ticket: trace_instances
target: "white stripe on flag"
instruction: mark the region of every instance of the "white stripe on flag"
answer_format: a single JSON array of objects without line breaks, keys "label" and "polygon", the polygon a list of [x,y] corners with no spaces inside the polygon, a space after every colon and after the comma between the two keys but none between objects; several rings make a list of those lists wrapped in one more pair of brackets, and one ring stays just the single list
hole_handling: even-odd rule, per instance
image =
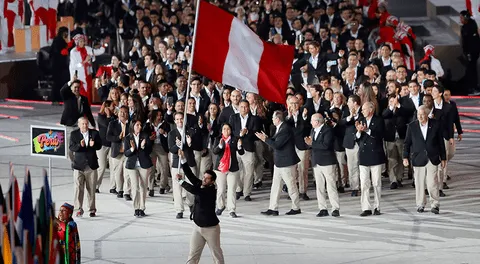
[{"label": "white stripe on flag", "polygon": [[259,67],[260,60],[264,49],[263,44],[259,37],[252,32],[246,25],[236,18],[234,18],[230,29],[229,42],[229,49],[223,71],[223,83],[234,87],[244,91],[258,93],[258,88],[257,84]]}]

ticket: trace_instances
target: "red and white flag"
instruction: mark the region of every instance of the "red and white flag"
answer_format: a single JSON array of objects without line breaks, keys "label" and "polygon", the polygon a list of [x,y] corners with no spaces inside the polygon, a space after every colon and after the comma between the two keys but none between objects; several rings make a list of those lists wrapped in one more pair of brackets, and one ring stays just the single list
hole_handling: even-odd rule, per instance
[{"label": "red and white flag", "polygon": [[270,101],[284,103],[286,99],[286,91],[294,57],[294,46],[277,45],[263,41],[246,25],[240,20],[223,10],[204,1],[200,0],[197,23],[193,62],[193,70],[215,81],[232,86],[244,91],[255,93]]}]

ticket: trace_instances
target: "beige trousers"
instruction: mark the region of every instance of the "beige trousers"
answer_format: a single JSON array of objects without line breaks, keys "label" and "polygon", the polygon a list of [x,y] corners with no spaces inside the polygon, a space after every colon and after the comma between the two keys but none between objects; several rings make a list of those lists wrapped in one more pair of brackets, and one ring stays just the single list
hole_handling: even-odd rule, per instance
[{"label": "beige trousers", "polygon": [[213,257],[213,264],[223,264],[225,263],[220,243],[220,226],[218,225],[210,227],[199,227],[194,224],[194,227],[190,242],[190,250],[187,262],[187,264],[198,264],[200,260],[201,255],[206,242],[207,243]]},{"label": "beige trousers", "polygon": [[347,149],[346,147],[345,151],[347,159],[347,163],[349,178],[350,186],[352,190],[359,190],[359,176],[360,178],[359,172],[360,174],[359,167],[359,149],[358,144],[355,144],[354,148],[352,149]]},{"label": "beige trousers", "polygon": [[311,151],[309,150],[300,150],[296,148],[295,148],[298,157],[299,157],[300,161],[296,166],[295,173],[296,181],[298,182],[299,186],[299,192],[304,195],[307,191],[308,187],[308,176],[309,160]]},{"label": "beige trousers", "polygon": [[160,188],[165,189],[168,184],[168,180],[170,176],[170,168],[168,160],[168,153],[165,152],[161,144],[154,144],[152,150],[151,155],[152,161],[154,165],[150,171],[149,180],[148,186],[149,190],[153,190],[154,186],[155,179],[156,174],[158,174],[160,179]]},{"label": "beige trousers", "polygon": [[74,205],[75,209],[83,213],[84,211],[83,209],[84,191],[86,188],[89,209],[89,213],[90,212],[96,213],[96,206],[95,202],[96,196],[95,190],[96,192],[97,174],[97,170],[93,170],[87,166],[83,171],[75,170],[73,175],[74,177],[74,183],[75,187],[74,194]]},{"label": "beige trousers", "polygon": [[134,169],[126,169],[128,174],[129,174],[132,185],[132,192],[133,206],[135,210],[145,210],[145,202],[147,193],[147,189],[148,177],[152,168],[145,169],[138,167]]},{"label": "beige trousers", "polygon": [[274,211],[278,210],[278,202],[280,197],[282,186],[282,179],[287,186],[289,195],[291,199],[292,203],[292,209],[296,210],[300,209],[299,198],[299,194],[295,179],[295,171],[296,165],[285,167],[280,168],[274,165],[274,171],[273,175],[271,191],[270,196],[270,202],[269,209]]},{"label": "beige trousers", "polygon": [[212,168],[213,166],[212,160],[210,155],[206,155],[205,157],[202,157],[201,151],[194,151],[194,155],[196,164],[196,169],[197,170],[193,171],[195,175],[201,179],[203,179],[203,175],[205,171]]},{"label": "beige trousers", "polygon": [[[176,175],[179,174],[183,176],[184,176],[184,172],[181,168],[179,169],[175,168],[171,168],[172,182],[172,188],[174,203],[174,208],[177,214],[178,213],[182,213],[184,210],[184,202],[183,198],[185,197],[185,202],[188,206],[192,206],[194,203],[194,196],[190,193],[182,188],[182,186],[178,183]],[[186,182],[190,183],[191,182],[187,179],[189,178],[183,177]],[[191,167],[192,172],[196,171],[196,167]]]},{"label": "beige trousers", "polygon": [[335,171],[336,165],[332,165],[322,166],[317,165],[313,167],[314,176],[316,183],[316,192],[318,204],[318,208],[321,210],[327,210],[327,205],[326,198],[328,192],[328,197],[332,206],[332,210],[338,210],[340,209],[338,192],[336,186],[336,176]]},{"label": "beige trousers", "polygon": [[255,157],[255,152],[244,151],[246,152],[242,155],[237,154],[237,159],[239,163],[240,171],[240,181],[237,187],[236,191],[239,192],[243,191],[244,196],[250,196],[253,186],[254,173]]},{"label": "beige trousers", "polygon": [[[116,191],[119,192],[124,190],[124,163],[126,158],[125,158],[124,154],[119,154],[116,158],[112,158],[111,169],[111,174],[114,174],[113,175],[114,180],[115,178]],[[112,175],[110,176],[112,179]]]},{"label": "beige trousers", "polygon": [[[362,211],[368,210],[372,210],[372,206],[370,202],[370,188],[373,184],[374,194],[374,200],[373,209],[377,209],[380,210],[381,188],[382,184],[381,182],[382,164],[378,165],[372,166],[364,166],[360,165],[360,170],[361,192],[361,205]],[[369,178],[371,174],[371,179]]]},{"label": "beige trousers", "polygon": [[[126,169],[123,170],[124,184],[123,189],[125,194],[131,195],[132,187],[131,177],[130,176]],[[126,163],[127,159],[125,158],[123,162],[123,167],[126,168]]]},{"label": "beige trousers", "polygon": [[417,207],[425,207],[426,203],[426,197],[424,189],[427,189],[429,193],[430,199],[431,208],[439,207],[439,185],[442,185],[442,182],[438,182],[437,174],[438,172],[438,166],[433,165],[429,160],[426,166],[420,167],[413,167],[414,169],[415,188],[416,194],[416,203]]},{"label": "beige trousers", "polygon": [[101,149],[97,151],[97,155],[98,159],[99,167],[97,170],[98,177],[97,181],[97,185],[96,188],[99,189],[103,181],[103,178],[107,167],[111,168],[110,169],[110,178],[109,189],[115,189],[116,187],[115,177],[114,176],[112,167],[113,167],[112,163],[112,159],[110,153],[110,147],[102,146],[102,148]]},{"label": "beige trousers", "polygon": [[393,142],[386,142],[386,151],[388,159],[388,167],[389,171],[388,171],[391,184],[392,182],[402,181],[404,169],[403,164],[403,153],[404,139],[397,139]]},{"label": "beige trousers", "polygon": [[255,146],[255,153],[254,158],[255,156],[254,165],[254,183],[257,183],[262,181],[265,161],[264,153],[265,145],[266,145],[263,141],[259,140],[258,140],[254,142]]},{"label": "beige trousers", "polygon": [[74,152],[69,149],[70,140],[71,132],[78,128],[75,124],[74,126],[65,126],[66,133],[65,137],[66,141],[65,140],[65,145],[67,149],[67,156],[70,161],[73,162],[74,158]]},{"label": "beige trousers", "polygon": [[347,178],[347,167],[346,169],[347,161],[345,151],[339,152],[340,151],[335,151],[338,166],[335,167],[335,172],[337,176],[337,180],[339,184],[339,186],[344,187],[345,187],[346,184],[348,179]]},{"label": "beige trousers", "polygon": [[447,161],[445,167],[446,168],[442,168],[440,163],[438,166],[438,171],[437,173],[439,189],[443,191],[443,182],[447,182],[447,175],[448,163],[453,157],[456,151],[456,144],[455,140],[453,145],[450,145],[448,140],[444,140],[446,152]]},{"label": "beige trousers", "polygon": [[[217,194],[216,203],[217,209],[221,209],[225,207],[225,198],[227,201],[226,209],[230,212],[236,212],[236,193],[235,193],[237,185],[239,181],[240,171],[223,173],[217,170],[215,170],[217,177],[216,181],[217,189]],[[226,191],[226,196],[224,195]]]}]

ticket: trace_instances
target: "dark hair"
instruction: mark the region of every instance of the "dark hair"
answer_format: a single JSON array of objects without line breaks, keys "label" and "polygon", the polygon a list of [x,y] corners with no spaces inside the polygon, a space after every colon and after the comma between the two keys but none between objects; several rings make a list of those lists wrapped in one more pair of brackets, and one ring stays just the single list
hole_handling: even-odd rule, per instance
[{"label": "dark hair", "polygon": [[212,170],[207,170],[206,169],[205,174],[207,174],[211,176],[212,181],[216,181],[217,175],[216,177],[216,173]]},{"label": "dark hair", "polygon": [[352,99],[352,101],[357,103],[357,105],[361,105],[361,100],[359,96],[355,94],[351,95],[350,95],[348,99]]},{"label": "dark hair", "polygon": [[425,82],[423,84],[424,88],[433,87],[435,85],[433,81],[429,80],[425,80]]},{"label": "dark hair", "polygon": [[163,119],[163,111],[160,109],[155,109],[157,110],[152,110],[149,114],[149,119],[151,124],[155,124],[154,123],[158,115],[162,116]]},{"label": "dark hair", "polygon": [[247,103],[247,106],[250,106],[249,102],[247,101],[249,100],[243,99],[239,102],[239,106],[241,102],[242,103]]},{"label": "dark hair", "polygon": [[77,80],[72,81],[70,87],[74,84],[80,84],[81,86],[81,81],[77,79]]}]

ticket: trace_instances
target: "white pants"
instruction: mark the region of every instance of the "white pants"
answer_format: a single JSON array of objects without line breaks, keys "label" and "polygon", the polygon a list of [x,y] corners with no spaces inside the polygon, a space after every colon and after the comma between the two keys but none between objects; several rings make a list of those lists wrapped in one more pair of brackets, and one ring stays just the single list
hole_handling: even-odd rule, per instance
[{"label": "white pants", "polygon": [[[190,193],[183,189],[176,179],[177,179],[176,175],[179,174],[183,176],[184,176],[184,173],[182,169],[172,168],[171,169],[171,174],[173,179],[172,182],[172,188],[174,203],[174,208],[177,214],[178,213],[182,213],[184,210],[184,204],[183,197],[185,197],[185,202],[188,206],[192,206],[194,203],[194,196]],[[190,183],[190,182],[187,177],[183,177],[186,182]],[[191,167],[192,172],[196,171],[196,167]]]},{"label": "white pants", "polygon": [[114,176],[112,167],[113,167],[112,163],[112,159],[110,153],[110,147],[102,146],[101,150],[96,151],[98,159],[99,167],[97,170],[98,174],[98,176],[96,188],[100,189],[107,166],[110,168],[110,180],[109,189],[115,189],[116,187],[115,178]]},{"label": "white pants", "polygon": [[403,153],[404,139],[397,139],[393,142],[386,142],[386,149],[388,160],[389,177],[391,183],[401,181],[403,177],[404,168],[403,165]]},{"label": "white pants", "polygon": [[[216,203],[217,209],[223,209],[225,206],[225,197],[227,201],[226,209],[230,212],[235,212],[236,208],[236,193],[235,193],[239,179],[240,171],[223,173],[217,170],[215,170],[217,177],[216,182],[217,190],[217,194]],[[226,197],[224,196],[226,191]]]},{"label": "white pants", "polygon": [[[335,171],[336,165],[331,165],[323,166],[315,165],[313,168],[314,175],[316,183],[316,192],[317,196],[318,206],[320,210],[326,210],[327,206],[326,199],[327,193],[332,206],[332,210],[339,210],[340,206],[339,205],[339,201],[338,192],[336,186],[336,176]],[[326,184],[326,189],[324,188]]]},{"label": "white pants", "polygon": [[445,167],[446,168],[442,168],[441,164],[438,165],[438,170],[437,174],[439,187],[440,190],[443,190],[443,183],[447,181],[447,170],[449,161],[452,159],[456,151],[456,147],[455,140],[453,145],[450,145],[448,140],[444,140],[446,152],[447,161]]},{"label": "white pants", "polygon": [[345,151],[339,152],[340,151],[335,151],[336,156],[338,164],[338,168],[336,165],[336,173],[339,186],[344,187],[346,184],[348,179],[347,178],[347,172],[346,168],[347,162]]},{"label": "white pants", "polygon": [[197,170],[193,171],[196,176],[201,179],[203,179],[203,175],[205,171],[212,168],[213,167],[212,160],[210,155],[206,155],[205,157],[202,157],[202,152],[200,151],[194,151],[194,155],[196,164],[196,169]]},{"label": "white pants", "polygon": [[240,181],[237,187],[237,192],[243,191],[244,196],[250,196],[252,191],[254,175],[255,156],[255,152],[244,151],[246,152],[242,155],[237,154],[237,159],[239,163],[240,171]]},{"label": "white pants", "polygon": [[97,170],[93,170],[87,166],[83,171],[75,170],[73,174],[74,178],[74,187],[75,185],[74,194],[74,205],[75,209],[83,213],[83,207],[84,193],[86,188],[89,208],[89,212],[96,213],[96,195],[95,191],[97,179]]},{"label": "white pants", "polygon": [[270,196],[270,202],[269,209],[276,211],[278,210],[278,203],[282,187],[281,182],[284,181],[287,186],[289,195],[291,199],[292,203],[292,209],[296,210],[300,209],[299,200],[299,194],[298,190],[294,176],[296,164],[292,166],[280,168],[274,165],[274,171],[273,175],[271,191]]},{"label": "white pants", "polygon": [[438,182],[437,174],[438,166],[433,165],[429,160],[426,166],[420,167],[413,167],[414,171],[414,175],[416,192],[416,203],[417,207],[425,207],[426,201],[425,189],[427,189],[429,193],[430,199],[431,208],[439,208],[439,183],[441,186],[442,182]]},{"label": "white pants", "polygon": [[299,185],[299,192],[304,195],[307,191],[308,187],[308,170],[309,166],[310,150],[300,150],[296,148],[295,148],[298,158],[299,156],[300,161],[296,166],[296,172],[295,176],[297,181]]},{"label": "white pants", "polygon": [[220,226],[218,225],[210,227],[199,227],[194,224],[194,229],[191,237],[190,244],[190,250],[187,262],[187,264],[198,264],[200,260],[201,255],[206,242],[210,249],[213,259],[213,264],[223,264],[225,263],[220,243]]},{"label": "white pants", "polygon": [[111,159],[112,160],[111,167],[111,175],[110,177],[115,179],[116,191],[119,192],[124,190],[124,163],[126,159],[124,155],[125,154],[120,154],[116,157]]},{"label": "white pants", "polygon": [[154,166],[150,172],[148,189],[153,191],[156,173],[158,173],[160,180],[160,185],[159,183],[161,189],[165,189],[168,184],[168,180],[170,176],[170,167],[168,161],[168,153],[165,152],[161,144],[154,144],[152,149],[151,156]]},{"label": "white pants", "polygon": [[132,170],[130,169],[126,169],[130,177],[132,185],[133,202],[133,206],[135,210],[145,210],[145,203],[147,192],[148,177],[152,168],[144,169],[139,167]]},{"label": "white pants", "polygon": [[[360,165],[360,170],[361,192],[361,205],[362,211],[369,210],[373,210],[370,202],[370,188],[373,184],[374,194],[374,201],[373,208],[380,210],[381,188],[382,184],[381,182],[382,164],[378,165],[372,166],[364,166]],[[370,173],[371,175],[371,181],[370,178]]]},{"label": "white pants", "polygon": [[258,140],[254,142],[255,146],[255,152],[254,157],[255,155],[254,166],[254,183],[258,183],[262,181],[263,177],[263,173],[265,161],[265,158],[263,154],[265,148],[265,144],[262,140]]},{"label": "white pants", "polygon": [[347,158],[347,165],[348,169],[350,186],[352,190],[359,190],[359,155],[358,157],[359,148],[357,144],[356,143],[353,149],[347,149],[346,147],[345,151]]}]

